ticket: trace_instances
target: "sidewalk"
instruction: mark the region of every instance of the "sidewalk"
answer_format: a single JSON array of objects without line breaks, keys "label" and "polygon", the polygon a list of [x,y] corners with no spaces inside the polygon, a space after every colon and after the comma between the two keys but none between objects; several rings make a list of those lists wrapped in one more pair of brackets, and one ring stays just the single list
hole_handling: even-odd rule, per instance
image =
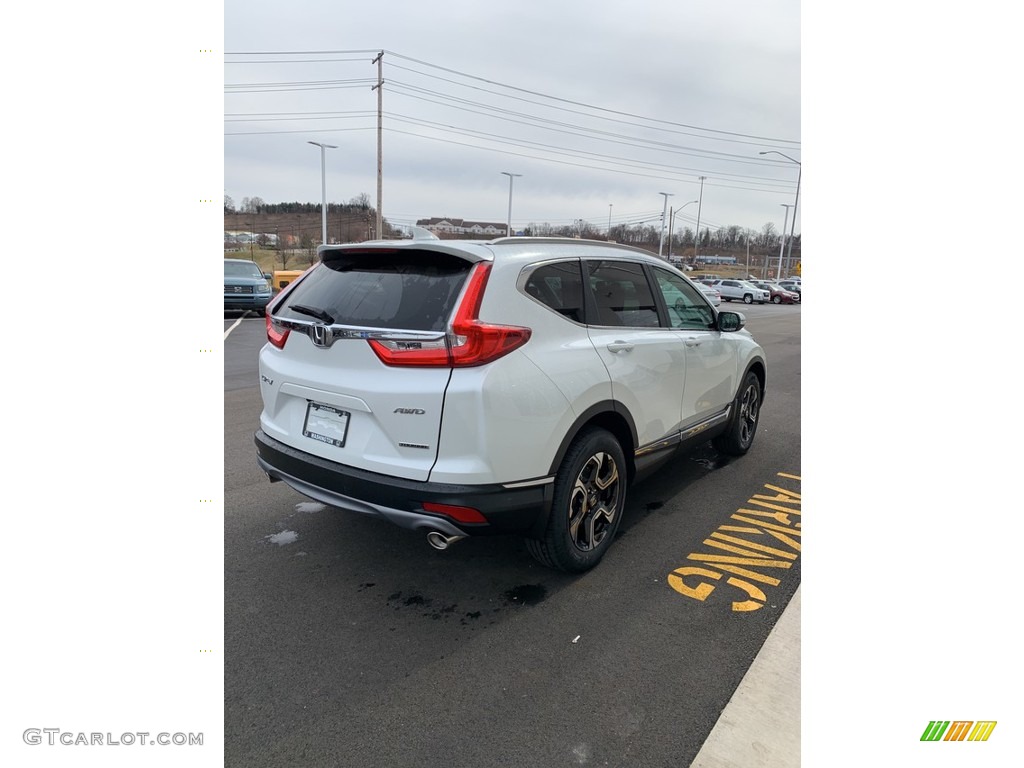
[{"label": "sidewalk", "polygon": [[690,768],[798,768],[800,764],[800,591],[799,587],[781,616],[693,762]]}]

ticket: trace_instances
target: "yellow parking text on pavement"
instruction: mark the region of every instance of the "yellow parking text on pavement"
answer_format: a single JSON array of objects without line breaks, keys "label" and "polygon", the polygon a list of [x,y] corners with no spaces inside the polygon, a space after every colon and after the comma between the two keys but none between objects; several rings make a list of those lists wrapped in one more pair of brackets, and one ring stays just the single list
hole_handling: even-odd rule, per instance
[{"label": "yellow parking text on pavement", "polygon": [[[801,529],[800,517],[801,495],[787,484],[765,484],[763,493],[754,494],[730,517],[730,521],[722,524],[702,542],[707,551],[691,552],[686,559],[700,565],[687,565],[675,569],[667,577],[668,585],[681,595],[703,602],[723,583],[737,590],[740,594],[730,593],[734,598],[731,605],[733,611],[746,612],[758,610],[768,601],[765,593],[756,583],[774,587],[781,583],[780,579],[799,557]],[[778,477],[791,481],[800,482],[800,476],[788,473],[778,473]]]}]

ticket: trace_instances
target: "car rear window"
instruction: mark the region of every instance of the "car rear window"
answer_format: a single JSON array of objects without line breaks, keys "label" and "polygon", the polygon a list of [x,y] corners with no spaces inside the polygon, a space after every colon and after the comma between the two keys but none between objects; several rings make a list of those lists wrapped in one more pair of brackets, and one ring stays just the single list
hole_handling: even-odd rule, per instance
[{"label": "car rear window", "polygon": [[[274,314],[286,319],[310,320],[310,308],[326,314],[335,324],[380,328],[437,331],[444,330],[472,264],[458,257],[430,251],[327,251],[320,263],[286,296],[283,305],[274,309]],[[295,311],[296,306],[304,307],[306,311]]]}]

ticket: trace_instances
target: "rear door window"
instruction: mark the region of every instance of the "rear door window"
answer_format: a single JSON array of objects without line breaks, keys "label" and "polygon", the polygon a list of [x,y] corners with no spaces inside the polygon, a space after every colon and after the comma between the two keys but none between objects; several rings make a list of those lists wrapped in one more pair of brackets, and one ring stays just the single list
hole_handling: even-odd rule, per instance
[{"label": "rear door window", "polygon": [[636,263],[609,260],[605,261],[587,261],[588,284],[596,304],[597,316],[589,319],[589,324],[603,326],[660,327],[656,304],[642,266]]},{"label": "rear door window", "polygon": [[390,252],[368,250],[328,252],[323,255],[323,260],[288,295],[282,306],[275,309],[274,314],[286,319],[308,321],[314,318],[335,324],[375,328],[438,331],[444,331],[472,264],[458,257],[437,252],[409,250]]}]

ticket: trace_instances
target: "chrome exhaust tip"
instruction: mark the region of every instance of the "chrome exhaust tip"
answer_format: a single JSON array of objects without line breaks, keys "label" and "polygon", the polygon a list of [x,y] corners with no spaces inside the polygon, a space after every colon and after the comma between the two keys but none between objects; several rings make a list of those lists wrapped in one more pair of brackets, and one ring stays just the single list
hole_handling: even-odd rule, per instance
[{"label": "chrome exhaust tip", "polygon": [[466,537],[462,535],[447,536],[437,531],[432,531],[427,534],[428,545],[439,551],[444,551],[452,544]]}]

